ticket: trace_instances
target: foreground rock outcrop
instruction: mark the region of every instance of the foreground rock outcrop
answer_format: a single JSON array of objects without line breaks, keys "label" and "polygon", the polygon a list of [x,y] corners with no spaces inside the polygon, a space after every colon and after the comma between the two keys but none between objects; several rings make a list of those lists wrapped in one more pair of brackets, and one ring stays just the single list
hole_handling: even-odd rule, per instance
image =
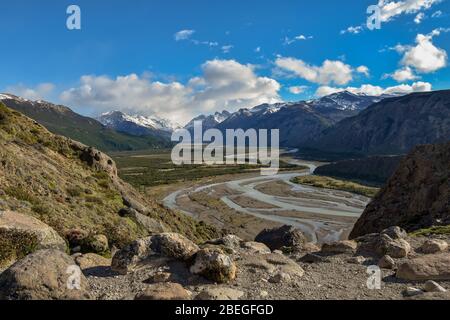
[{"label": "foreground rock outcrop", "polygon": [[355,225],[350,235],[352,239],[369,233],[378,232],[390,226],[397,225],[407,230],[411,231],[436,225],[450,225],[450,219],[450,147],[450,143],[418,146],[403,160],[387,184],[367,207]]},{"label": "foreground rock outcrop", "polygon": [[32,254],[17,262],[0,275],[0,300],[82,300],[90,298],[89,289],[89,285],[86,278],[70,256],[61,251],[52,249],[40,250]]}]

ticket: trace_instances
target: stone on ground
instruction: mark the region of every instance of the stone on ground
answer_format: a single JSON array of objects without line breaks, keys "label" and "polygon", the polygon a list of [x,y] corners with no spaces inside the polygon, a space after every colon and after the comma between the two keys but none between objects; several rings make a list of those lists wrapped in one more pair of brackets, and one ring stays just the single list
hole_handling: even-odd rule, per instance
[{"label": "stone on ground", "polygon": [[142,292],[136,295],[135,300],[189,300],[191,297],[191,292],[187,290],[182,286],[177,283],[164,282],[166,283],[157,283],[148,285],[146,289]]},{"label": "stone on ground", "polygon": [[250,241],[252,242],[246,242],[242,244],[242,248],[244,248],[250,251],[255,253],[266,254],[271,253],[271,251],[264,243],[256,242]]},{"label": "stone on ground", "polygon": [[450,254],[446,253],[427,255],[412,259],[407,261],[400,265],[395,276],[401,279],[408,280],[416,281],[431,280],[450,280]]},{"label": "stone on ground", "polygon": [[425,254],[432,254],[445,251],[448,249],[448,244],[447,242],[443,240],[433,239],[429,239],[424,242],[417,250]]},{"label": "stone on ground", "polygon": [[350,253],[354,253],[357,247],[357,243],[355,241],[347,240],[342,240],[344,241],[340,241],[328,244],[323,244],[322,247],[321,252],[327,254],[337,254]]},{"label": "stone on ground", "polygon": [[272,250],[280,249],[284,247],[297,247],[301,246],[306,242],[306,238],[301,231],[291,226],[286,225],[281,227],[272,229],[266,229],[262,231],[256,236],[255,241],[260,242],[265,244]]},{"label": "stone on ground", "polygon": [[71,257],[59,250],[51,249],[37,251],[18,261],[0,275],[0,300],[82,300],[90,298],[89,287],[87,280]]},{"label": "stone on ground", "polygon": [[440,285],[434,281],[430,280],[428,280],[425,284],[424,286],[424,290],[427,292],[447,292],[447,290]]},{"label": "stone on ground", "polygon": [[236,289],[225,287],[221,287],[213,288],[215,287],[210,287],[205,289],[201,292],[195,297],[195,300],[238,300],[243,297],[245,293],[242,291]]},{"label": "stone on ground", "polygon": [[86,253],[88,254],[83,254],[79,255],[74,259],[76,263],[83,271],[89,269],[99,267],[110,267],[111,265],[111,259],[108,259],[102,256],[98,255],[94,253]]},{"label": "stone on ground", "polygon": [[384,255],[378,262],[378,266],[381,268],[386,269],[393,269],[396,267],[396,263],[394,259],[388,255]]},{"label": "stone on ground", "polygon": [[232,259],[221,250],[217,249],[206,248],[201,250],[196,253],[194,264],[190,268],[191,273],[202,276],[209,280],[219,283],[223,283],[228,282],[235,279],[236,275],[236,266]]}]

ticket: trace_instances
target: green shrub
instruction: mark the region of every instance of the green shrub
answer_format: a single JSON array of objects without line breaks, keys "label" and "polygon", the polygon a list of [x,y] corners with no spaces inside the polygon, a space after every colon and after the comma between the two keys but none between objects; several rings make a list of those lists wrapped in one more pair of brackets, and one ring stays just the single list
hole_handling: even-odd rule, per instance
[{"label": "green shrub", "polygon": [[19,232],[15,230],[0,230],[0,266],[4,266],[9,263],[13,262],[20,259],[33,252],[37,249],[38,243],[37,237],[31,234],[27,233]]}]

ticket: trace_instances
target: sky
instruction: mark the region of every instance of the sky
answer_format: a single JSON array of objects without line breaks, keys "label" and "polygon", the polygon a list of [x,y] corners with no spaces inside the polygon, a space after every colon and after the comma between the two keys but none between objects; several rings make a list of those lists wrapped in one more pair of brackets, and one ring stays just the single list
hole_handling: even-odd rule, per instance
[{"label": "sky", "polygon": [[[448,61],[450,46],[450,0],[304,0],[248,0],[244,1],[192,0],[108,0],[48,0],[32,1],[1,1],[0,38],[0,90],[34,100],[42,99],[66,105],[83,115],[94,116],[116,109],[130,114],[155,115],[183,124],[198,114],[207,114],[223,110],[233,111],[263,103],[306,100],[343,90],[371,95],[450,89],[450,72]],[[369,16],[366,8],[375,4],[379,10],[380,29],[369,30],[366,22]],[[70,4],[80,7],[80,29],[68,30],[67,23],[73,12],[66,13]]]}]

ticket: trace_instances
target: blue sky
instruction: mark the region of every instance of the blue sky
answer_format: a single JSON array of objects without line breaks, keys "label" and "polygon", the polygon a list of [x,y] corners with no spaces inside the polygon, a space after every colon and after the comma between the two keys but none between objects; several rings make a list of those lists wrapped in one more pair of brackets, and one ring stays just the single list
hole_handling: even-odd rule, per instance
[{"label": "blue sky", "polygon": [[[223,109],[234,110],[264,102],[302,100],[344,89],[371,94],[395,91],[407,92],[450,88],[450,72],[447,54],[450,50],[450,0],[385,0],[347,0],[285,1],[249,0],[245,1],[187,0],[118,1],[51,0],[31,1],[17,0],[13,2],[1,2],[0,34],[2,41],[0,91],[18,94],[31,99],[44,99],[65,104],[84,114],[93,115],[113,109],[149,115],[155,113],[182,123],[194,115]],[[382,16],[381,30],[369,31],[365,25],[368,5],[379,4]],[[81,7],[81,30],[67,30],[66,25],[66,9],[71,3]]]}]

